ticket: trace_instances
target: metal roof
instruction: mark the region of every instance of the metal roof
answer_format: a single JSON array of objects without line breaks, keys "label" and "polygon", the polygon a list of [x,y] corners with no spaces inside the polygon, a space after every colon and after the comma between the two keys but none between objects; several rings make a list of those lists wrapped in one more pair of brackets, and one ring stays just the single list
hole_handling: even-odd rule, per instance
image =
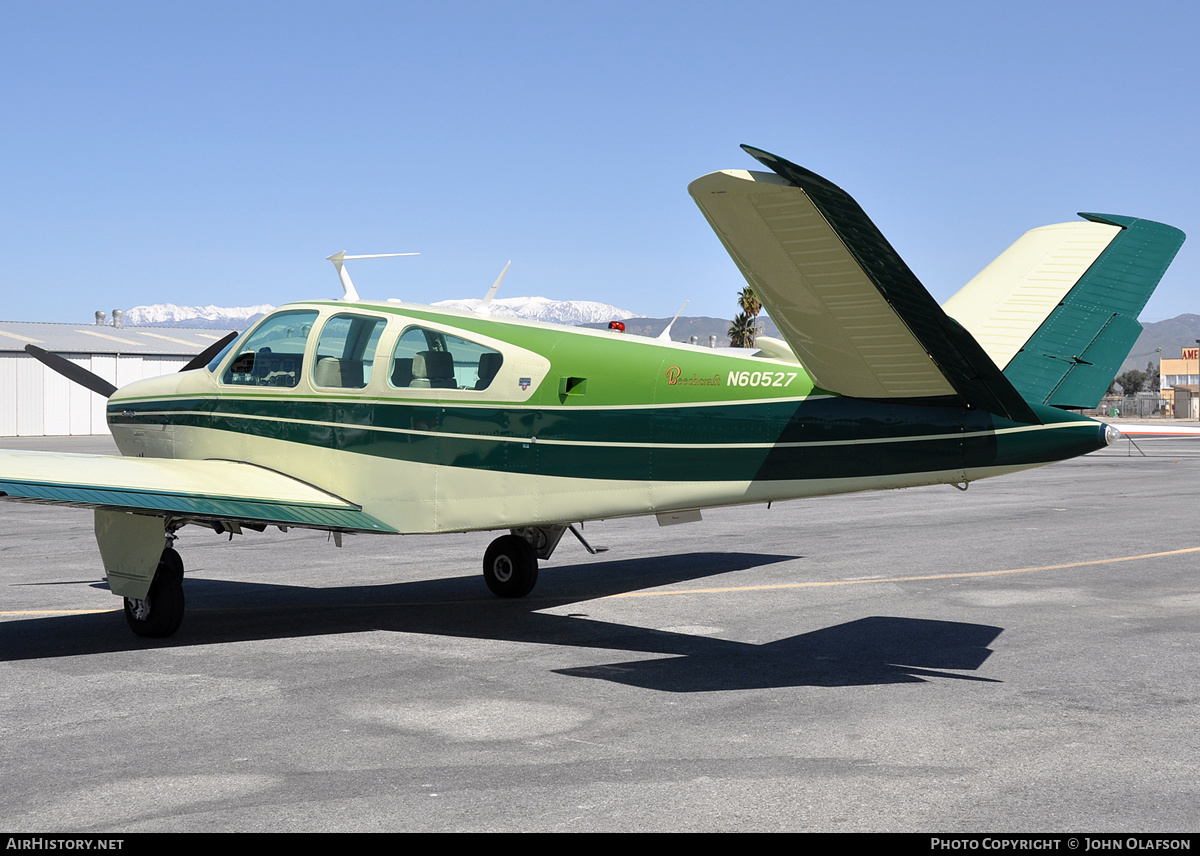
[{"label": "metal roof", "polygon": [[188,328],[149,326],[144,327],[33,322],[0,321],[0,352],[23,352],[25,344],[33,344],[45,350],[57,353],[132,354],[171,356],[194,356],[230,331],[225,329]]}]

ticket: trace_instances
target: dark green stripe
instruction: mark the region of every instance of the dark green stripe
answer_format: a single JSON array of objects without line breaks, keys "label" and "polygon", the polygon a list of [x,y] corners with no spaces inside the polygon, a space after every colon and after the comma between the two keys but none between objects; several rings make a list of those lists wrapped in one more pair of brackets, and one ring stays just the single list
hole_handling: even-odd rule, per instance
[{"label": "dark green stripe", "polygon": [[[529,439],[619,443],[723,444],[884,439],[961,431],[963,415],[961,408],[870,401],[833,397],[799,402],[731,403],[702,406],[591,410],[526,408],[498,405],[493,407],[464,407],[441,403],[384,402],[347,399],[300,400],[265,396],[252,398],[205,398],[115,403],[109,406],[108,418],[111,424],[161,424],[175,410],[220,423],[239,417],[330,423],[346,428],[383,428],[427,432],[468,434],[525,441]],[[995,418],[984,428],[1019,424]],[[202,420],[178,424],[203,425]]]},{"label": "dark green stripe", "polygon": [[[623,411],[512,411],[501,409],[325,402],[202,400],[200,411],[182,412],[185,402],[141,403],[135,412],[114,414],[113,423],[166,424],[210,429],[417,463],[504,472],[596,479],[698,481],[856,478],[971,467],[1004,466],[1055,460],[1095,450],[1103,445],[1098,424],[1051,408],[1038,407],[1043,422],[1077,422],[1080,428],[964,439],[963,432],[991,431],[1016,424],[982,411],[833,398],[791,405],[790,417],[754,418],[766,405]],[[884,441],[849,445],[759,448],[697,448],[696,443],[804,443],[850,440]],[[608,445],[614,424],[629,441],[673,445],[635,448]],[[426,433],[398,434],[379,427],[404,427]],[[547,439],[596,443],[591,446],[557,445]],[[941,434],[942,438],[915,441],[902,438]],[[291,422],[282,419],[314,419],[334,424]],[[251,418],[228,411],[240,409],[263,418]]]}]

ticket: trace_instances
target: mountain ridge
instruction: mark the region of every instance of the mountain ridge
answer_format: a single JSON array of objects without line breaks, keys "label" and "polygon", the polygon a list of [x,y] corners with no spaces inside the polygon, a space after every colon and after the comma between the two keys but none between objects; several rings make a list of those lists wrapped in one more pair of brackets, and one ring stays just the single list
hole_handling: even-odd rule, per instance
[{"label": "mountain ridge", "polygon": [[[243,328],[277,307],[267,304],[243,307],[191,306],[163,303],[134,307],[124,311],[122,322],[128,326],[162,326],[226,329]],[[498,318],[509,317],[575,326],[590,323],[606,324],[610,321],[641,317],[625,309],[601,302],[576,300],[560,301],[542,297],[513,297],[493,300],[490,306],[491,315]],[[472,311],[483,302],[479,299],[454,299],[432,303],[433,307]]]}]

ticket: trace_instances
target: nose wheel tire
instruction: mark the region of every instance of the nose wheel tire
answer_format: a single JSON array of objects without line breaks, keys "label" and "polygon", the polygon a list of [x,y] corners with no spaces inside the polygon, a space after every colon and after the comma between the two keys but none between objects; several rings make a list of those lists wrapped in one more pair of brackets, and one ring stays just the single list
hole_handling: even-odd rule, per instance
[{"label": "nose wheel tire", "polygon": [[148,638],[163,638],[171,636],[179,629],[184,616],[183,563],[177,552],[171,548],[166,548],[163,553],[146,597],[141,599],[124,598],[124,610],[127,622],[135,635]]},{"label": "nose wheel tire", "polygon": [[510,534],[495,539],[485,553],[483,570],[486,585],[497,597],[512,598],[524,597],[531,591],[536,583],[538,574],[537,558],[532,546],[522,537]]}]

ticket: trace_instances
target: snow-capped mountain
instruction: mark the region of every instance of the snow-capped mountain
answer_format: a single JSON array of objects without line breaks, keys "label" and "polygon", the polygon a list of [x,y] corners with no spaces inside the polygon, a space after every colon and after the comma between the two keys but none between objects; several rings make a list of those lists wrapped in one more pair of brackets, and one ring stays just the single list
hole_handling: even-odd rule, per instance
[{"label": "snow-capped mountain", "polygon": [[[641,316],[612,305],[591,301],[575,300],[559,301],[541,297],[495,298],[490,305],[491,314],[496,317],[516,317],[522,319],[572,325],[599,323]],[[431,305],[435,307],[472,311],[482,303],[482,299],[458,299],[441,301]]]},{"label": "snow-capped mountain", "polygon": [[[171,303],[134,307],[124,312],[123,323],[128,326],[163,326],[228,329],[245,329],[247,325],[276,307],[269,305],[242,307],[196,306],[178,306]],[[611,305],[590,301],[558,301],[540,297],[517,297],[492,300],[491,315],[571,325],[598,323],[641,316]],[[471,311],[481,303],[480,299],[444,300],[431,305],[437,307]]]},{"label": "snow-capped mountain", "polygon": [[123,323],[128,326],[164,326],[198,328],[245,329],[246,325],[274,309],[272,305],[261,305],[245,307],[191,306],[178,306],[171,303],[134,307],[124,312]]}]

